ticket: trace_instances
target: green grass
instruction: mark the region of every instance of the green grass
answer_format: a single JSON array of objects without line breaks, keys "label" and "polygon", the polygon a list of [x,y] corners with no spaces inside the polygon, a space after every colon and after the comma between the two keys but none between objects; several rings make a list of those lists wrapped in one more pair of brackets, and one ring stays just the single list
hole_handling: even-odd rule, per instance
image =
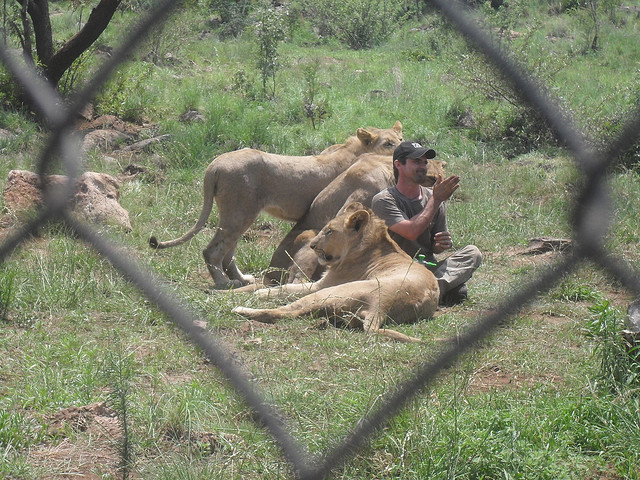
[{"label": "green grass", "polygon": [[[571,237],[572,200],[579,178],[571,158],[559,148],[546,144],[523,154],[507,145],[506,122],[515,115],[509,106],[465,86],[460,59],[469,53],[462,40],[433,13],[394,32],[386,45],[356,52],[332,42],[306,45],[313,32],[300,32],[280,47],[285,67],[278,73],[276,99],[264,99],[256,71],[251,35],[221,41],[212,33],[201,10],[184,9],[172,25],[146,43],[110,81],[99,100],[104,111],[153,125],[144,135],[171,133],[171,141],[133,158],[106,159],[99,152],[89,155],[87,169],[116,175],[130,162],[146,167],[146,173],[121,185],[120,202],[130,213],[132,232],[106,227],[102,233],[119,244],[200,318],[268,399],[281,410],[289,429],[312,454],[320,454],[339,440],[386,395],[444,348],[442,340],[456,335],[552,264],[558,257],[518,255],[533,236]],[[61,226],[51,225],[16,249],[0,269],[0,477],[29,480],[78,468],[83,454],[101,478],[123,478],[127,471],[117,468],[128,455],[132,476],[151,480],[211,478],[282,479],[293,477],[276,444],[255,421],[252,413],[226,380],[171,322],[99,254]],[[249,323],[230,312],[236,305],[265,305],[250,294],[210,291],[211,283],[201,253],[213,234],[217,218],[215,207],[207,227],[188,244],[156,252],[147,245],[150,234],[162,240],[177,237],[193,225],[201,208],[203,171],[217,154],[246,146],[300,156],[343,141],[360,126],[391,127],[396,120],[403,122],[405,137],[432,145],[462,182],[447,210],[456,245],[477,244],[485,260],[469,284],[470,298],[465,304],[397,329],[426,343],[403,345],[349,330],[316,328],[317,318],[291,318],[272,326]],[[447,371],[332,475],[334,479],[404,478],[640,479],[637,365],[622,354],[616,333],[633,294],[589,262],[558,281]],[[638,50],[636,17],[602,29],[601,51],[581,54],[582,28],[571,15],[548,15],[548,2],[512,2],[529,13],[508,19],[514,31],[532,32],[525,47],[512,41],[513,51],[525,53],[528,66],[545,62],[550,51],[567,63],[551,80],[551,91],[578,116],[578,125],[594,133],[616,131],[615,119],[636,104]],[[640,178],[634,169],[615,169],[610,174],[613,219],[606,241],[609,249],[636,267],[640,264],[638,209]],[[0,126],[16,134],[0,143],[0,179],[14,168],[31,169],[46,132],[23,114],[0,110]],[[262,214],[238,245],[237,259],[242,270],[259,276],[267,269],[272,252],[291,225]],[[104,402],[129,424],[127,454],[119,437],[89,423],[84,430],[71,422],[59,433],[48,430],[65,408]],[[303,114],[305,62],[318,58],[319,94],[331,112],[315,129]],[[476,128],[456,127],[452,112],[469,109],[479,123]],[[140,61],[153,47],[179,61],[154,65]],[[194,107],[206,117],[203,123],[183,124],[179,115]],[[55,456],[70,444],[77,450],[63,469]],[[56,27],[73,30],[76,16],[57,16]],[[110,27],[101,40],[116,45],[122,30]],[[491,23],[505,19],[483,8]],[[244,72],[248,84],[237,86],[238,72]],[[124,24],[130,16],[119,13],[115,23]],[[99,450],[108,457],[90,457]]]}]

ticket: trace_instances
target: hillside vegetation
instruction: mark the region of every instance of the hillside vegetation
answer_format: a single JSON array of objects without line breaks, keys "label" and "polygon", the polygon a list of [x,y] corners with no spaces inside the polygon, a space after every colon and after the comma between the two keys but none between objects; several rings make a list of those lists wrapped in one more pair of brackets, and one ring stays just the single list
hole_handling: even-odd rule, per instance
[{"label": "hillside vegetation", "polygon": [[[138,173],[121,182],[120,203],[128,210],[133,230],[99,226],[101,233],[154,276],[200,319],[198,325],[221,341],[232,363],[245,370],[254,384],[282,413],[284,423],[310,454],[321,456],[418,368],[437,357],[447,343],[563,257],[558,251],[527,255],[528,242],[534,237],[573,238],[573,213],[582,179],[573,159],[541,117],[429,2],[374,0],[256,2],[190,1],[178,8],[119,67],[92,102],[92,119],[112,115],[138,131],[136,139],[162,139],[141,152],[122,152],[123,143],[99,145],[86,154],[86,170],[118,175],[134,164]],[[9,479],[115,478],[166,479],[283,479],[295,476],[279,448],[231,384],[164,314],[90,245],[80,241],[65,225],[52,222],[9,254],[0,265],[0,475]],[[469,299],[459,306],[440,309],[433,318],[393,327],[425,343],[401,344],[340,328],[317,329],[318,318],[293,318],[271,326],[247,322],[230,311],[236,306],[277,304],[234,291],[215,292],[201,254],[216,228],[216,207],[205,230],[184,246],[155,252],[147,246],[150,234],[164,240],[179,237],[195,223],[201,209],[203,170],[218,154],[245,147],[294,155],[317,153],[368,126],[389,128],[399,119],[406,137],[432,147],[462,181],[446,210],[455,246],[476,244],[484,254],[483,264],[469,283]],[[629,352],[620,334],[633,292],[592,263],[585,262],[551,286],[449,369],[331,474],[334,479],[640,479],[640,367],[637,350]],[[466,1],[468,12],[499,46],[539,83],[597,149],[615,136],[640,105],[640,1]],[[602,218],[607,250],[639,271],[640,263],[640,143],[636,140],[608,171],[611,218]],[[47,122],[29,109],[5,67],[0,67],[0,182],[13,169],[34,170],[48,138]],[[71,100],[152,2],[127,0],[99,40],[59,82],[61,96]],[[242,271],[260,277],[291,224],[263,213],[240,241],[236,258]],[[58,42],[74,34],[89,11],[84,2],[50,2],[53,28]],[[20,221],[0,203],[0,243],[10,237]],[[5,13],[6,25],[19,20],[19,8],[11,5]],[[19,49],[20,40],[6,34],[9,49]]]}]

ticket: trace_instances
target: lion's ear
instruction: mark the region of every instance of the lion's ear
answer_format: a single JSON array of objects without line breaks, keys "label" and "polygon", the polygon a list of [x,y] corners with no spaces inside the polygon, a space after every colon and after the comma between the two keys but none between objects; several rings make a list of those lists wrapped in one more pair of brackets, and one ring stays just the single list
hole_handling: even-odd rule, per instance
[{"label": "lion's ear", "polygon": [[356,134],[358,138],[362,143],[366,145],[370,145],[373,141],[374,140],[374,136],[371,132],[364,128],[358,128]]},{"label": "lion's ear", "polygon": [[370,214],[365,210],[359,210],[355,212],[347,219],[346,226],[349,229],[351,229],[357,232],[366,225],[370,218]]},{"label": "lion's ear", "polygon": [[359,210],[363,210],[365,208],[363,204],[359,202],[352,202],[344,207],[343,206],[342,213],[350,213],[355,212]]},{"label": "lion's ear", "polygon": [[393,127],[393,130],[399,133],[402,133],[402,125],[400,121],[396,121]]}]

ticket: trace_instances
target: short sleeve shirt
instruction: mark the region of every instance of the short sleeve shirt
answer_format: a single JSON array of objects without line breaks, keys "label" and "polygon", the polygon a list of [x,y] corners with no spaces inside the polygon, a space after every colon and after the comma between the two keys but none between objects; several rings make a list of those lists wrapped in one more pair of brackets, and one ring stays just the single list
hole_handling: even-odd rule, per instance
[{"label": "short sleeve shirt", "polygon": [[[384,220],[388,227],[405,220],[412,218],[423,210],[432,194],[432,190],[421,186],[422,192],[421,198],[412,200],[402,194],[393,186],[376,194],[372,201],[372,209],[376,215]],[[415,241],[411,241],[394,232],[389,232],[391,236],[403,250],[413,257],[419,254],[424,254],[427,260],[432,262],[436,261],[432,249],[433,236],[437,233],[447,230],[445,203],[442,203],[434,219],[429,226]]]}]

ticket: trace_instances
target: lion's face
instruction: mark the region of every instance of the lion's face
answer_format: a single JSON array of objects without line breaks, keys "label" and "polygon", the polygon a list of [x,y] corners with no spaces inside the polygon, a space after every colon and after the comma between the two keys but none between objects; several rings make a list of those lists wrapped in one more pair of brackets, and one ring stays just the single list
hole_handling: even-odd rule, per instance
[{"label": "lion's face", "polygon": [[358,245],[361,239],[363,230],[370,219],[370,213],[359,203],[350,204],[344,212],[333,219],[322,229],[310,243],[310,247],[315,252],[319,259],[319,263],[326,266],[340,262],[354,247]]},{"label": "lion's face", "polygon": [[446,161],[438,160],[429,160],[427,164],[427,169],[426,180],[422,184],[423,186],[428,187],[432,187],[435,183],[439,175],[445,178],[445,171]]},{"label": "lion's face", "polygon": [[375,153],[388,155],[392,155],[395,147],[403,141],[402,124],[397,120],[391,129],[382,129],[370,127],[366,128],[359,128],[355,134],[360,143],[360,150],[356,154]]}]

